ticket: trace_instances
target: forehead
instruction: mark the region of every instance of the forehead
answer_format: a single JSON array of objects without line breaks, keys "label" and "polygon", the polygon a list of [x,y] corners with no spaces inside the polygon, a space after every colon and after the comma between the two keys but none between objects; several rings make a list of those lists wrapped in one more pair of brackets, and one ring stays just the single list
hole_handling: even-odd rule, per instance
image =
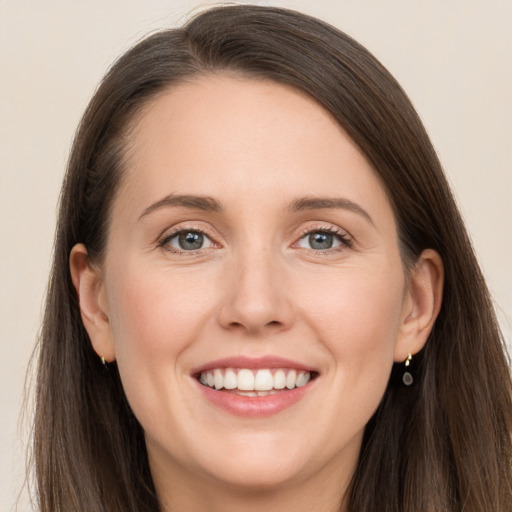
[{"label": "forehead", "polygon": [[129,139],[125,173],[119,195],[129,196],[126,202],[133,204],[135,194],[149,203],[165,193],[221,195],[220,200],[244,196],[251,197],[259,190],[268,191],[279,187],[290,196],[348,194],[360,199],[362,195],[373,196],[373,200],[387,203],[387,197],[373,168],[329,112],[304,93],[293,88],[267,80],[221,75],[213,75],[172,86],[150,102],[134,119]]},{"label": "forehead", "polygon": [[277,156],[283,142],[314,137],[316,146],[321,151],[330,142],[325,135],[341,135],[344,139],[348,139],[331,114],[305,93],[292,87],[268,80],[221,74],[211,74],[171,86],[150,102],[135,118],[132,123],[131,143],[133,164],[137,164],[137,159],[151,157],[150,152],[159,152],[170,144],[177,148],[201,145],[201,149],[207,150],[222,147],[223,153],[210,150],[209,158],[216,155],[220,157],[233,156],[234,151],[243,152],[247,159],[256,151],[262,154],[262,149]]}]

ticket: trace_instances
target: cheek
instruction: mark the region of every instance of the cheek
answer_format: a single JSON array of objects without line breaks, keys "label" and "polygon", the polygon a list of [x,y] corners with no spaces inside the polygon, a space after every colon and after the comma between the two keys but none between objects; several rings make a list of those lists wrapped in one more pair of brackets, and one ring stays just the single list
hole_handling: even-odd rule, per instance
[{"label": "cheek", "polygon": [[152,351],[179,351],[197,329],[201,321],[202,314],[211,302],[211,293],[204,287],[208,280],[203,275],[197,283],[197,277],[186,272],[174,271],[160,267],[148,268],[133,265],[137,268],[124,267],[120,269],[119,274],[115,276],[109,297],[112,315],[112,327],[117,351],[127,349],[140,352],[140,356],[151,356]]},{"label": "cheek", "polygon": [[126,266],[113,276],[109,294],[110,320],[116,358],[125,390],[134,410],[138,409],[136,402],[158,405],[159,401],[169,399],[164,397],[162,383],[174,383],[181,377],[176,368],[179,355],[197,339],[199,331],[203,329],[212,300],[211,294],[205,289],[199,294],[192,278],[184,273],[176,272],[172,273],[165,269],[139,267],[133,270]]},{"label": "cheek", "polygon": [[330,352],[336,367],[343,370],[340,374],[346,379],[357,380],[358,376],[364,375],[372,381],[386,381],[393,361],[394,347],[399,334],[399,328],[402,311],[404,280],[403,274],[395,264],[384,268],[345,268],[325,276],[325,279],[316,279],[313,293],[304,290],[302,294],[305,299],[303,306],[304,316],[316,331],[320,340]]}]

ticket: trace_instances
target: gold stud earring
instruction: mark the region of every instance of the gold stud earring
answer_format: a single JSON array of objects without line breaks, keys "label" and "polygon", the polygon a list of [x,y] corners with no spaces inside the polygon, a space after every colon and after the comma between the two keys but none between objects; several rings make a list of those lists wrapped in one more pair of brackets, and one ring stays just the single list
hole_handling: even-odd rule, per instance
[{"label": "gold stud earring", "polygon": [[409,368],[412,357],[411,353],[409,353],[407,358],[405,362],[406,371],[404,373],[402,377],[403,384],[406,386],[410,386],[414,381],[412,374],[407,370]]}]

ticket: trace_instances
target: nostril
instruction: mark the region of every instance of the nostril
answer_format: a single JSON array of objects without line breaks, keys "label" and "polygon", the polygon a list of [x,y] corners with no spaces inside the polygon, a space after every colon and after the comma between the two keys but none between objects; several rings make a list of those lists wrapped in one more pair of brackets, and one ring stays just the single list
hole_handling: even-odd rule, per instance
[{"label": "nostril", "polygon": [[240,330],[240,329],[247,330],[259,330],[263,329],[264,330],[269,328],[272,330],[278,328],[282,328],[284,324],[277,320],[275,320],[262,324],[262,327],[258,327],[257,325],[251,325],[250,322],[240,322],[234,321],[229,323],[229,329]]}]

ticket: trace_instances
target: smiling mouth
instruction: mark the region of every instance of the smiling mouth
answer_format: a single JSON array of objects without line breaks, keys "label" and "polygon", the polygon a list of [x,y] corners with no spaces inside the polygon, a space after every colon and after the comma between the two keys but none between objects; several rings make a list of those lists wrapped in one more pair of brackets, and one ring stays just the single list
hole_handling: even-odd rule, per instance
[{"label": "smiling mouth", "polygon": [[267,396],[291,390],[305,386],[309,381],[317,376],[316,372],[305,371],[286,368],[258,369],[238,368],[219,368],[211,370],[203,371],[196,376],[201,384],[214,390],[233,393],[241,396],[256,397],[260,397]]}]

